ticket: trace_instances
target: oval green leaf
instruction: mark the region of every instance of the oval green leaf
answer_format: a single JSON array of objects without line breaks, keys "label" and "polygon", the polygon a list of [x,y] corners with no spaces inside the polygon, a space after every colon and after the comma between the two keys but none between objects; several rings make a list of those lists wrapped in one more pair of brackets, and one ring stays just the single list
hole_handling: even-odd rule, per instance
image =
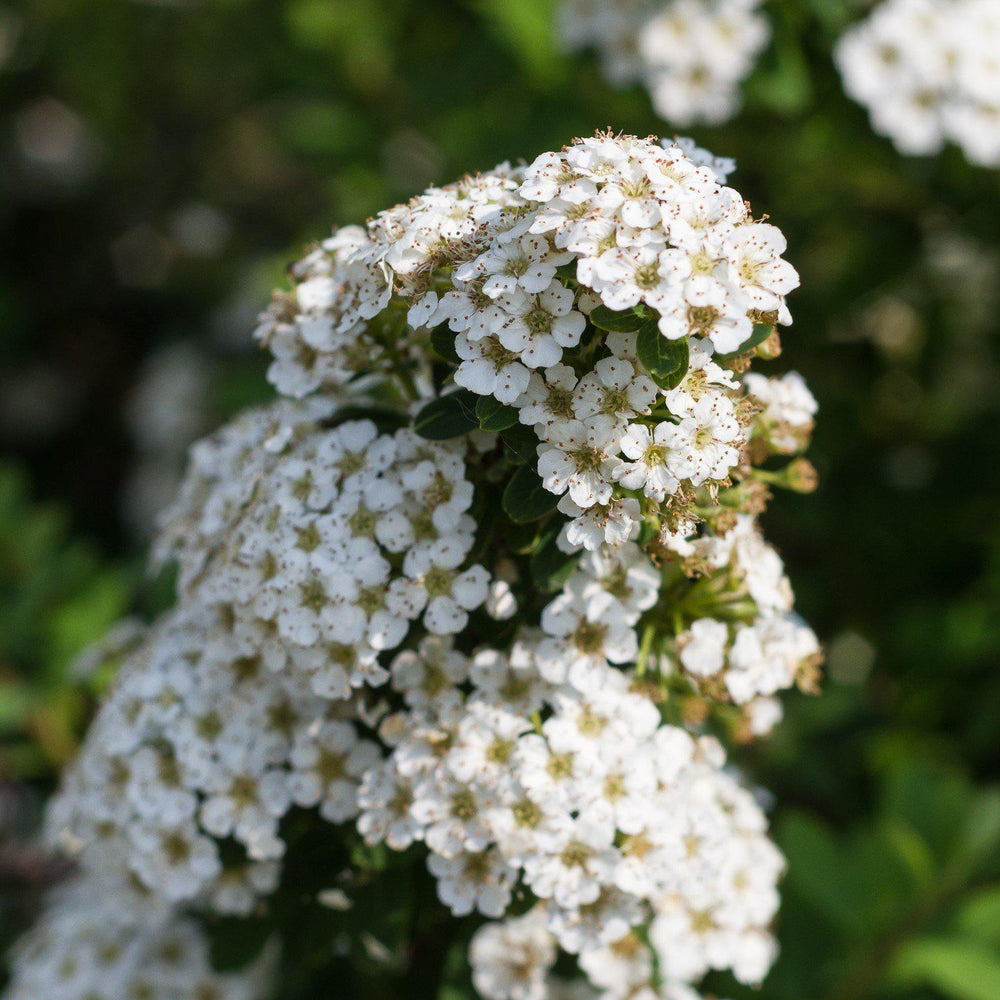
[{"label": "oval green leaf", "polygon": [[509,518],[516,523],[521,524],[540,519],[555,509],[560,497],[545,489],[539,476],[529,465],[523,465],[517,469],[505,488],[502,499],[502,507]]},{"label": "oval green leaf", "polygon": [[592,324],[599,329],[612,332],[630,332],[639,329],[645,321],[647,314],[646,308],[640,305],[628,310],[620,311],[612,310],[602,304],[591,311],[589,318]]},{"label": "oval green leaf", "polygon": [[464,434],[479,427],[479,422],[476,413],[476,396],[464,388],[438,398],[425,405],[417,414],[414,421],[414,430],[420,436],[429,440],[447,440]]},{"label": "oval green leaf", "polygon": [[637,340],[637,353],[639,361],[644,365],[655,382],[663,389],[673,389],[682,381],[687,372],[689,364],[689,350],[687,337],[676,340],[667,339],[661,334],[655,321],[649,321],[640,329]]},{"label": "oval green leaf", "polygon": [[481,429],[488,431],[503,431],[518,423],[518,411],[515,407],[501,403],[492,396],[481,396],[476,403],[476,412]]}]

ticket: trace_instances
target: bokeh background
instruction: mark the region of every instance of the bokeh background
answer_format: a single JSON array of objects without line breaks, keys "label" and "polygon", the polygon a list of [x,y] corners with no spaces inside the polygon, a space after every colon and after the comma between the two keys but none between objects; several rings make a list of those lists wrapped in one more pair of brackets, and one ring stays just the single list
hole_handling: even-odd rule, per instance
[{"label": "bokeh background", "polygon": [[[0,0],[0,946],[8,944],[34,912],[39,891],[59,873],[31,847],[30,834],[59,767],[72,753],[105,679],[70,670],[73,655],[125,615],[149,615],[163,606],[169,586],[145,575],[143,549],[156,509],[171,496],[189,442],[269,391],[251,337],[255,317],[303,244],[458,174],[543,151],[600,128],[673,135],[639,87],[616,91],[603,80],[593,54],[563,54],[553,31],[553,0]],[[735,760],[773,793],[775,834],[789,860],[780,930],[783,956],[760,992],[762,1000],[999,999],[1000,991],[1000,458],[1000,177],[950,150],[935,158],[904,158],[870,130],[866,113],[844,95],[830,56],[833,41],[865,8],[843,0],[774,0],[768,8],[775,37],[744,88],[745,110],[726,126],[686,128],[701,144],[738,160],[734,184],[785,231],[803,286],[790,300],[795,320],[775,369],[803,371],[821,404],[813,457],[823,481],[813,497],[778,497],[766,525],[788,563],[801,611],[828,645],[828,675],[822,698],[790,696],[786,721],[769,742],[737,751]],[[723,978],[716,987],[723,995],[746,996]]]}]

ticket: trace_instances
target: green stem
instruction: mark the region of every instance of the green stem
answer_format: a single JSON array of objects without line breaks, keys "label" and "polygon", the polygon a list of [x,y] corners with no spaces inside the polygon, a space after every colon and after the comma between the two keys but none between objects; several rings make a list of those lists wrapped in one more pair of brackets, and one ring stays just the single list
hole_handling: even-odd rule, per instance
[{"label": "green stem", "polygon": [[637,679],[641,679],[645,676],[649,655],[656,632],[656,627],[654,623],[648,622],[644,628],[637,661],[636,674]]}]

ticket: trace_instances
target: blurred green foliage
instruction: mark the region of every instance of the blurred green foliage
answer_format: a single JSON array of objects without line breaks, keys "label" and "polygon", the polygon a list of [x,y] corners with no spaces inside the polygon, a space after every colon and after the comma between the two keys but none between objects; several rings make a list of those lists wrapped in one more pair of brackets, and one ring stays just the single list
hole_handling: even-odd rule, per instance
[{"label": "blurred green foliage", "polygon": [[0,738],[3,742],[0,777],[34,778],[46,776],[72,756],[85,707],[82,691],[67,669],[82,648],[99,639],[124,612],[130,601],[130,586],[125,572],[112,564],[104,564],[94,546],[70,537],[65,515],[53,505],[33,503],[23,473],[10,466],[0,464]]},{"label": "blurred green foliage", "polygon": [[[465,171],[550,148],[600,127],[670,135],[640,88],[609,89],[592,57],[561,54],[551,27],[553,0],[211,0],[150,4],[124,0],[24,0],[12,14],[18,35],[0,75],[0,444],[31,473],[32,489],[8,465],[0,478],[0,717],[7,771],[44,789],[82,720],[84,702],[65,677],[67,657],[132,604],[128,575],[115,567],[134,555],[118,518],[118,491],[133,457],[123,405],[144,357],[179,336],[197,339],[220,360],[209,403],[214,422],[256,397],[263,360],[242,355],[257,310],[301,244]],[[782,957],[759,996],[766,1000],[865,1000],[869,998],[995,1000],[1000,994],[1000,803],[996,791],[1000,705],[1000,248],[1000,176],[970,167],[954,149],[934,159],[903,158],[870,131],[865,113],[843,95],[830,56],[832,41],[864,6],[840,0],[773,0],[774,41],[745,87],[746,108],[730,125],[689,130],[699,142],[740,162],[734,184],[785,231],[802,280],[781,366],[801,369],[822,404],[813,457],[824,479],[815,497],[778,498],[767,524],[788,562],[803,613],[830,645],[830,677],[821,699],[790,698],[787,721],[772,740],[735,755],[776,797],[775,832],[790,862],[781,927]],[[419,974],[395,981],[395,996],[469,997],[461,957],[434,943]],[[325,915],[310,932],[304,908],[301,962],[331,983],[354,982],[324,949]],[[377,887],[386,922],[406,922],[423,887],[405,887],[390,874]],[[207,208],[214,228],[192,235],[189,221]],[[287,997],[311,995],[291,976]],[[48,502],[73,512],[69,527]]]}]

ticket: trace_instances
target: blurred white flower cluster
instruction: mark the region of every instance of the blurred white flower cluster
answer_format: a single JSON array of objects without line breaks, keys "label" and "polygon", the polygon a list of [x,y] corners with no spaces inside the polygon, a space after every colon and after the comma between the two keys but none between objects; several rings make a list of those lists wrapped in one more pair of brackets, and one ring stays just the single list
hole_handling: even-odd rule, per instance
[{"label": "blurred white flower cluster", "polygon": [[258,1000],[267,994],[269,956],[264,956],[237,973],[216,973],[211,966],[208,942],[197,920],[180,915],[162,900],[158,901],[112,868],[105,872],[78,880],[56,891],[45,914],[15,949],[11,959],[16,973],[5,995],[10,1000],[123,1000],[127,998],[150,998],[154,1000]]},{"label": "blurred white flower cluster", "polygon": [[559,31],[564,45],[570,49],[593,47],[599,51],[605,76],[616,86],[640,82],[648,89],[656,112],[669,123],[684,127],[695,122],[720,123],[732,117],[740,107],[739,87],[770,40],[770,24],[760,9],[763,0],[563,0],[559,8]]},{"label": "blurred white flower cluster", "polygon": [[[115,967],[124,978],[157,970],[144,956],[177,933],[190,937],[183,976],[207,975],[198,914],[259,915],[297,854],[286,819],[304,811],[332,837],[402,851],[418,843],[441,900],[457,917],[492,918],[472,938],[473,982],[486,1000],[542,1000],[561,952],[605,999],[686,1000],[707,971],[729,969],[744,983],[760,982],[776,953],[770,930],[783,863],[755,798],[727,768],[716,730],[741,740],[764,734],[780,719],[779,690],[815,687],[821,651],[814,635],[793,613],[790,583],[757,523],[774,486],[808,492],[815,475],[803,457],[817,405],[800,377],[747,375],[751,358],[779,353],[775,324],[791,322],[784,296],[798,284],[778,229],[757,220],[724,178],[728,165],[691,146],[606,134],[424,194],[311,251],[263,320],[257,337],[275,353],[270,377],[290,398],[250,411],[195,447],[179,497],[163,518],[154,557],[178,564],[178,605],[133,646],[48,814],[48,838],[78,858],[83,895],[128,883],[117,939],[138,942]],[[82,983],[46,929],[57,920],[86,960],[102,943],[70,889],[20,952],[12,995],[88,999],[127,995]],[[262,996],[266,950],[254,976],[216,977],[219,997]],[[156,1000],[184,995],[166,973],[141,994]]]},{"label": "blurred white flower cluster", "polygon": [[834,52],[848,94],[868,108],[875,131],[890,138],[902,153],[912,155],[936,154],[949,141],[958,145],[970,161],[981,166],[1000,166],[1000,6],[993,0],[883,0],[871,14],[844,35]]},{"label": "blurred white flower cluster", "polygon": [[144,362],[127,403],[127,423],[135,448],[135,460],[123,485],[122,514],[137,538],[147,539],[159,514],[176,494],[183,474],[186,455],[192,443],[212,428],[209,404],[213,358],[194,342],[177,341],[158,349]]}]

